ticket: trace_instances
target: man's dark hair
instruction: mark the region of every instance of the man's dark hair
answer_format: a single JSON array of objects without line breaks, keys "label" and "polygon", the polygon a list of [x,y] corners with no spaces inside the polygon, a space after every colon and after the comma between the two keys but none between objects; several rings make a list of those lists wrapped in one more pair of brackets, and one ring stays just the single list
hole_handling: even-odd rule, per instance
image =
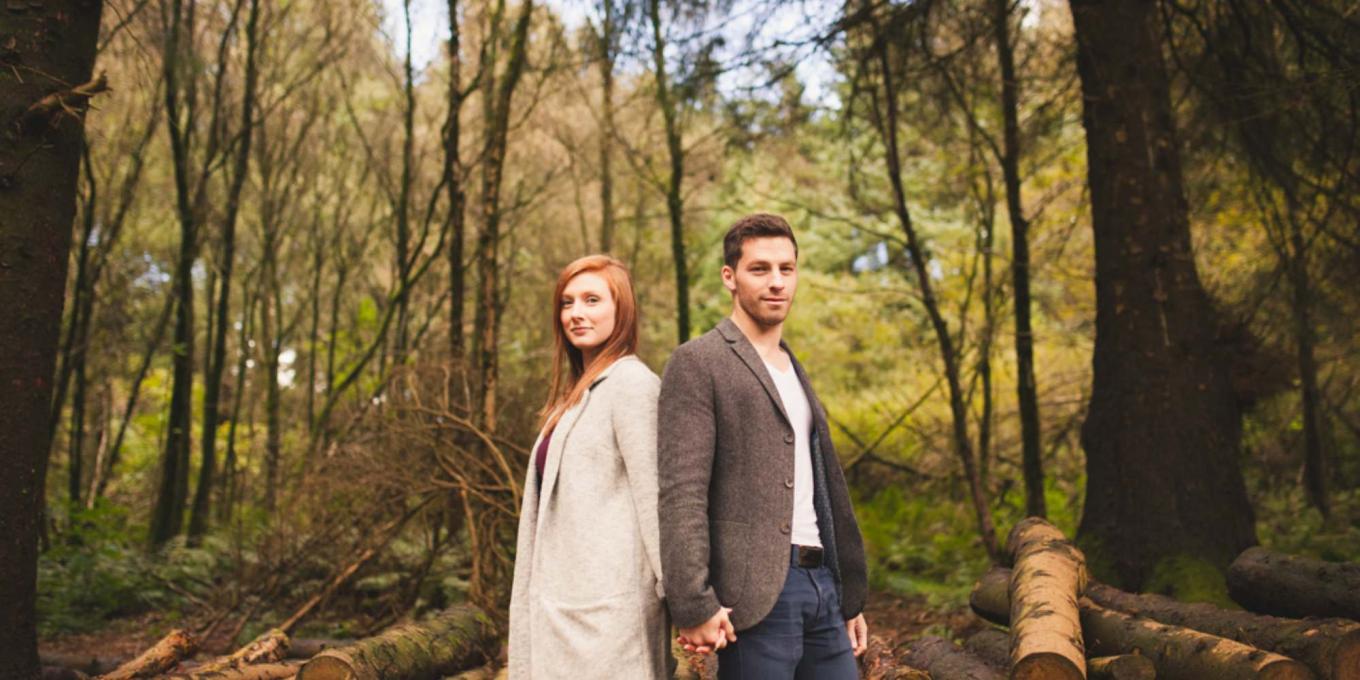
[{"label": "man's dark hair", "polygon": [[788,238],[794,245],[796,256],[798,251],[797,241],[788,222],[780,216],[768,213],[755,213],[745,216],[734,223],[725,236],[723,242],[724,264],[735,269],[740,259],[744,242],[749,239],[772,237]]}]

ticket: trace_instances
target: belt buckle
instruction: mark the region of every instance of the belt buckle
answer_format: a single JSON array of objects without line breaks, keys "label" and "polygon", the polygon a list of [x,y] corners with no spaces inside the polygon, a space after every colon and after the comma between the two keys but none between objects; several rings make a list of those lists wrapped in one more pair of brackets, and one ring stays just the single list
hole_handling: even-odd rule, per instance
[{"label": "belt buckle", "polygon": [[804,546],[800,545],[798,548],[798,566],[804,568],[815,568],[823,566],[824,550],[814,546]]}]

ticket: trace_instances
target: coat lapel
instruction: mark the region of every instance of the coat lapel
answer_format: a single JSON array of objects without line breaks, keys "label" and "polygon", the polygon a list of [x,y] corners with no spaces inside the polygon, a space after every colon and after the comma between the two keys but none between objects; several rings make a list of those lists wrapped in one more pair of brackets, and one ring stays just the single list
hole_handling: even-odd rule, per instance
[{"label": "coat lapel", "polygon": [[724,318],[717,327],[720,333],[728,343],[730,347],[745,364],[760,383],[786,423],[791,423],[772,378],[755,348],[730,318]]},{"label": "coat lapel", "polygon": [[553,493],[562,463],[565,444],[588,404],[594,389],[621,362],[634,359],[630,354],[617,360],[603,371],[596,378],[579,402],[564,412],[551,434],[543,478],[539,485],[540,492],[536,499],[537,504],[536,530],[541,528],[546,503]]}]

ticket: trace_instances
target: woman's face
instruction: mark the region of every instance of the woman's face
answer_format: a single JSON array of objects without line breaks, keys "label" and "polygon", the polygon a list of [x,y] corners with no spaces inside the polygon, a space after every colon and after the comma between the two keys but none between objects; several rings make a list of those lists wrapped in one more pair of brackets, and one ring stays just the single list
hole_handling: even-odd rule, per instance
[{"label": "woman's face", "polygon": [[559,301],[559,320],[570,343],[583,353],[587,364],[612,335],[615,326],[616,304],[605,279],[596,272],[583,272],[570,279]]}]

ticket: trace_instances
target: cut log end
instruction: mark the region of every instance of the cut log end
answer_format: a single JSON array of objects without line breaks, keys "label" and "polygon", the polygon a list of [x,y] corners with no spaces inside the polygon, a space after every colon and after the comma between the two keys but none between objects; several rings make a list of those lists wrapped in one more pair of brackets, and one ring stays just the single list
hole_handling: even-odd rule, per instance
[{"label": "cut log end", "polygon": [[1360,629],[1343,636],[1337,643],[1334,659],[1334,665],[1331,678],[1322,680],[1360,680]]},{"label": "cut log end", "polygon": [[1262,667],[1257,677],[1261,680],[1315,680],[1316,676],[1303,664],[1291,659],[1283,659],[1268,664]]},{"label": "cut log end", "polygon": [[1091,658],[1088,662],[1088,680],[1155,680],[1156,676],[1155,665],[1148,659],[1141,655],[1123,655]]},{"label": "cut log end", "polygon": [[343,660],[324,655],[320,655],[308,661],[297,675],[298,680],[348,680],[354,677],[351,666]]},{"label": "cut log end", "polygon": [[1012,667],[1010,675],[1011,680],[1085,680],[1085,674],[1072,661],[1062,654],[1054,653],[1034,653],[1023,658]]}]

